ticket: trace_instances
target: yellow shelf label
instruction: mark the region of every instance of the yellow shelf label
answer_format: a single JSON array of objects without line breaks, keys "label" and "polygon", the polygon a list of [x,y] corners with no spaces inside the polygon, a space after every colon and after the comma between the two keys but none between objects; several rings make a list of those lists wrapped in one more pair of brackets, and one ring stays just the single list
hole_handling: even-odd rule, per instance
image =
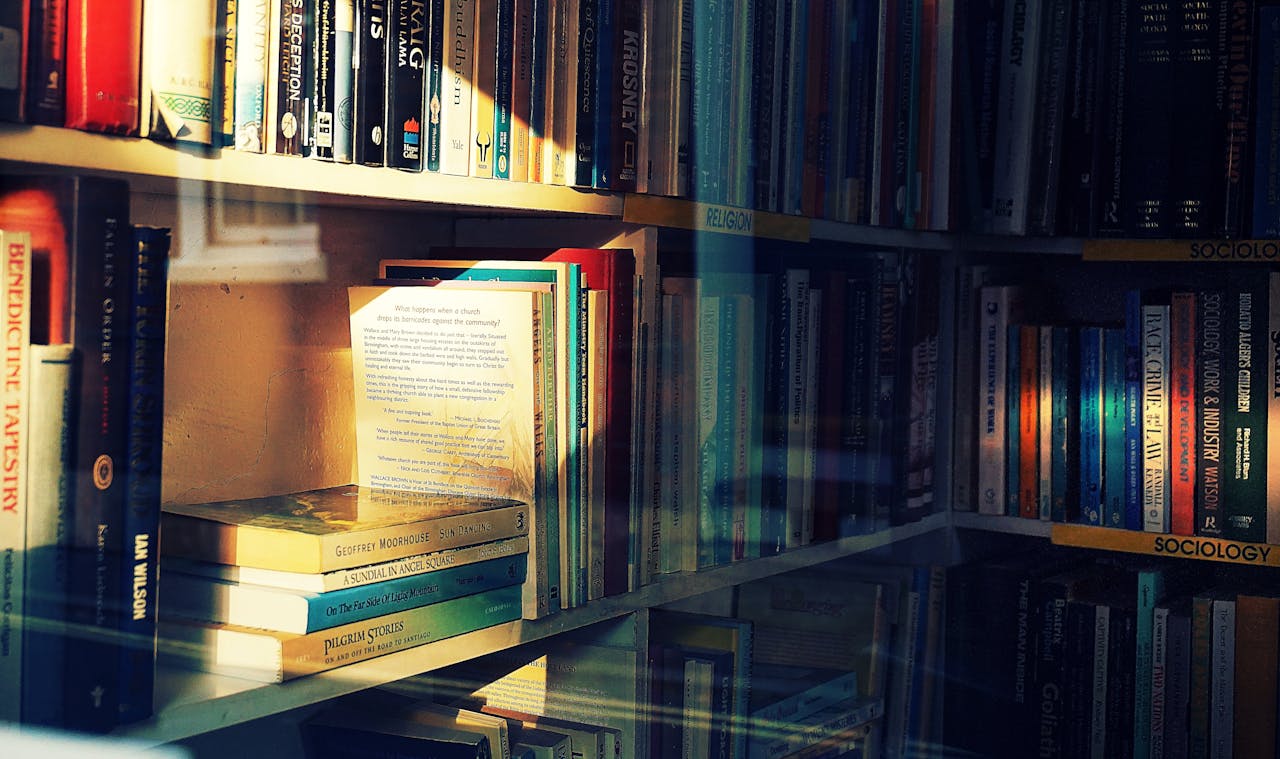
[{"label": "yellow shelf label", "polygon": [[1069,524],[1054,524],[1051,533],[1051,540],[1054,544],[1140,554],[1204,560],[1255,566],[1280,566],[1280,546],[1203,537],[1184,536]]},{"label": "yellow shelf label", "polygon": [[807,242],[810,238],[810,227],[808,218],[759,211],[718,204],[712,204],[646,195],[633,194],[625,197],[623,207],[623,222],[751,237]]},{"label": "yellow shelf label", "polygon": [[1163,239],[1158,240],[1106,239],[1090,239],[1083,242],[1082,258],[1087,261],[1144,261],[1226,263],[1280,263],[1280,240]]}]

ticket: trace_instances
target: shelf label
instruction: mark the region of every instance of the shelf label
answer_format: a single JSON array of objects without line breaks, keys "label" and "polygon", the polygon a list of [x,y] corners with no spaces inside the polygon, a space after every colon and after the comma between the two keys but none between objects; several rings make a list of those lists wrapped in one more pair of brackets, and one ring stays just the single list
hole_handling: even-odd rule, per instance
[{"label": "shelf label", "polygon": [[804,242],[809,240],[809,222],[807,218],[758,211],[725,205],[704,203],[646,195],[634,194],[624,198],[623,220],[628,223],[659,226],[740,236],[779,239]]},{"label": "shelf label", "polygon": [[1054,524],[1050,537],[1054,544],[1140,554],[1204,560],[1258,566],[1280,566],[1280,546],[1227,540],[1207,537],[1184,536],[1067,524]]},{"label": "shelf label", "polygon": [[1157,240],[1094,239],[1083,242],[1082,258],[1087,261],[1141,261],[1231,263],[1280,263],[1280,240],[1254,240],[1250,239],[1232,240],[1179,240],[1175,239]]}]

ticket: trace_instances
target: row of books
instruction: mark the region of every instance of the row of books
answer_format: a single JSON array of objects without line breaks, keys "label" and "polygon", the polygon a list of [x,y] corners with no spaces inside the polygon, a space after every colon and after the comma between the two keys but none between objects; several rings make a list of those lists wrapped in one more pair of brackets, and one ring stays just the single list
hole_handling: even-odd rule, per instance
[{"label": "row of books", "polygon": [[0,720],[99,731],[151,715],[154,670],[167,283],[168,229],[131,226],[127,185],[114,180],[6,176],[0,179],[0,238],[3,242],[5,275],[0,297],[5,315],[4,390],[5,426],[3,504],[0,514],[0,546],[3,550],[3,613],[0,617]]},{"label": "row of books", "polygon": [[1174,2],[1157,4],[1127,0],[1058,0],[1035,4],[1000,0],[966,3],[958,62],[966,111],[972,115],[962,182],[975,191],[963,213],[974,230],[1010,234],[1196,238],[1275,237],[1280,227],[1275,187],[1280,163],[1271,141],[1280,107],[1274,84],[1280,74],[1280,9],[1267,0],[1227,3]]},{"label": "row of books", "polygon": [[979,374],[971,364],[957,392],[970,396],[968,445],[978,451],[967,469],[956,472],[971,481],[978,512],[1264,543],[1276,543],[1280,520],[1272,511],[1272,450],[1267,444],[1273,422],[1275,346],[1270,338],[1280,317],[1279,277],[1275,272],[1239,271],[1230,273],[1201,271],[1194,286],[1179,285],[1123,291],[1118,310],[1097,309],[1088,322],[1032,307],[1053,299],[1035,286],[981,285],[974,289],[976,314],[969,321]]},{"label": "row of books", "polygon": [[646,557],[642,578],[767,555],[815,542],[871,532],[918,519],[933,511],[933,440],[936,435],[938,269],[935,261],[911,253],[881,252],[825,258],[759,253],[758,272],[715,271],[714,256],[701,250],[700,269],[689,269],[670,249],[661,269],[661,304],[655,352],[658,394],[652,497],[641,505]]},{"label": "row of books", "polygon": [[109,10],[82,0],[26,0],[6,8],[5,26],[15,30],[25,51],[0,95],[0,118],[409,170],[677,196],[780,212],[915,228],[945,229],[949,225],[952,88],[948,86],[955,11],[950,3],[787,3],[777,0],[651,2],[647,0],[467,0],[458,4],[426,0],[193,0],[182,4],[133,2]]},{"label": "row of books", "polygon": [[1280,643],[1280,602],[1262,577],[1204,571],[1203,567],[1146,560],[1125,561],[1082,554],[1034,551],[983,560],[949,569],[947,647],[959,655],[948,659],[947,746],[988,756],[1154,757],[1173,756],[1272,756],[1276,750],[1277,647]]}]

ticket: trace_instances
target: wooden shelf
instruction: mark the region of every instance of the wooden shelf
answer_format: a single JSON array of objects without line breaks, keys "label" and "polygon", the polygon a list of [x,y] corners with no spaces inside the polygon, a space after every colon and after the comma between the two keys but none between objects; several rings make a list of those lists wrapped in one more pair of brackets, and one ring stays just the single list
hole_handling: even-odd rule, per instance
[{"label": "wooden shelf", "polygon": [[645,608],[665,604],[761,578],[861,553],[942,529],[947,525],[947,514],[935,514],[919,522],[872,534],[814,545],[773,556],[698,572],[664,575],[661,581],[633,592],[603,599],[541,620],[508,623],[272,686],[240,679],[161,666],[157,681],[156,715],[149,720],[117,730],[112,734],[154,744],[179,740],[240,723],[327,701],[336,697],[438,669],[527,642],[536,641]]},{"label": "wooden shelf", "polygon": [[126,177],[136,190],[169,194],[203,194],[207,183],[227,186],[226,196],[270,200],[273,190],[284,200],[302,199],[319,204],[367,207],[438,206],[442,208],[483,210],[563,216],[578,215],[617,217],[623,212],[621,196],[555,186],[449,176],[333,163],[295,157],[264,155],[96,134],[69,129],[0,124],[0,162],[57,171],[77,171]]},{"label": "wooden shelf", "polygon": [[809,241],[811,221],[807,218],[766,212],[726,205],[704,203],[680,199],[637,194],[626,195],[623,204],[623,222],[646,226],[655,226],[740,236],[804,242]]},{"label": "wooden shelf", "polygon": [[952,525],[957,528],[987,531],[1048,538],[1054,525],[1046,521],[1018,517],[989,515],[972,512],[955,512],[952,516]]},{"label": "wooden shelf", "polygon": [[1128,553],[1219,562],[1251,566],[1280,566],[1280,546],[1202,537],[1192,537],[1070,524],[1054,524],[1050,536],[1054,544]]},{"label": "wooden shelf", "polygon": [[947,233],[920,231],[852,224],[821,219],[815,219],[810,224],[810,240],[823,241],[891,248],[909,248],[925,250],[952,250],[955,245],[955,237]]}]

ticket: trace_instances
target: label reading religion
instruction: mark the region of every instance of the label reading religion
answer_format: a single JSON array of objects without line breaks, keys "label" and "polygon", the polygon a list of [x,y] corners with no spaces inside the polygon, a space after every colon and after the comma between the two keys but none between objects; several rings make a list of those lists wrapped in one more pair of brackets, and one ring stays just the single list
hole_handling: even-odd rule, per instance
[{"label": "label reading religion", "polygon": [[449,492],[489,497],[508,497],[532,503],[534,476],[534,339],[540,294],[517,290],[451,289],[423,286],[350,287],[349,291],[355,402],[358,483],[365,486],[424,492]]}]

